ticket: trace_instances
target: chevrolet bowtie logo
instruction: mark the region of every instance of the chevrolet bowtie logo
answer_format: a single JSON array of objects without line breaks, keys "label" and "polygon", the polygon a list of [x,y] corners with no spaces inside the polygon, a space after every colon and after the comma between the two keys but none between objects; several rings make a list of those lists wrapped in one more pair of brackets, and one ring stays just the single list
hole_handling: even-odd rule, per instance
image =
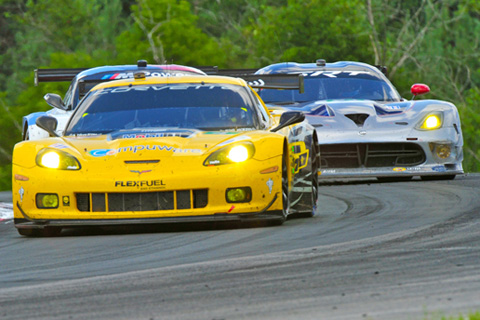
[{"label": "chevrolet bowtie logo", "polygon": [[149,172],[153,171],[151,170],[141,170],[143,171],[137,170],[130,170],[130,172],[136,173],[140,174],[138,175]]}]

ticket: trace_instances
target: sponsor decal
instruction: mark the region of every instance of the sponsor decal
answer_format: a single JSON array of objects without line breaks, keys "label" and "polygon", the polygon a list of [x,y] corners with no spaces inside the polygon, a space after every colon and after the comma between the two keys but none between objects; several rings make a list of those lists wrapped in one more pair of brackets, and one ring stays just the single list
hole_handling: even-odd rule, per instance
[{"label": "sponsor decal", "polygon": [[336,78],[339,76],[345,75],[350,76],[356,76],[362,74],[370,74],[369,72],[365,71],[315,71],[317,72],[309,73],[304,73],[303,75],[307,77],[313,77],[322,75],[331,78]]},{"label": "sponsor decal", "polygon": [[425,169],[420,167],[410,167],[406,170],[411,171],[425,171]]},{"label": "sponsor decal", "polygon": [[229,88],[221,85],[211,85],[209,86],[193,84],[195,85],[184,84],[179,85],[171,85],[173,86],[165,85],[144,85],[126,86],[122,86],[110,88],[101,88],[91,93],[94,95],[101,95],[110,94],[123,93],[131,91],[140,91],[144,92],[153,90],[154,91],[173,90],[177,91],[186,90],[193,89],[191,90],[206,89],[204,88],[212,90],[217,88],[229,91]]},{"label": "sponsor decal", "polygon": [[273,187],[274,183],[272,179],[270,178],[266,183],[269,189],[269,192],[271,195]]},{"label": "sponsor decal", "polygon": [[309,151],[306,147],[305,142],[302,141],[291,144],[292,152],[290,156],[291,157],[291,161],[292,173],[294,174],[298,173],[301,169],[307,166],[308,162]]},{"label": "sponsor decal", "polygon": [[129,146],[123,147],[116,149],[96,149],[89,152],[91,156],[97,157],[101,157],[115,155],[119,153],[127,152],[136,153],[142,151],[166,151],[176,153],[199,153],[203,152],[199,149],[182,149],[176,148],[172,146],[158,145],[137,145],[135,146]]},{"label": "sponsor decal", "polygon": [[122,138],[125,139],[129,139],[148,138],[167,137],[178,137],[178,136],[182,137],[183,135],[184,134],[174,133],[148,133],[144,134],[124,134],[120,137]]},{"label": "sponsor decal", "polygon": [[130,172],[134,173],[138,173],[140,175],[144,173],[147,173],[153,171],[151,170],[141,170],[143,171],[137,170],[130,170]]},{"label": "sponsor decal", "polygon": [[226,135],[231,134],[236,134],[239,132],[220,131],[222,130],[218,131],[212,131],[204,132],[204,134],[228,134]]},{"label": "sponsor decal", "polygon": [[21,187],[18,192],[20,196],[20,202],[23,202],[24,191],[23,187]]},{"label": "sponsor decal", "polygon": [[400,167],[397,167],[393,168],[393,171],[397,172],[401,172],[406,171],[406,168]]},{"label": "sponsor decal", "polygon": [[68,196],[63,196],[62,198],[63,206],[70,206],[70,197]]},{"label": "sponsor decal", "polygon": [[364,130],[361,130],[361,132],[360,130],[358,134],[361,136],[364,136],[368,133]]},{"label": "sponsor decal", "polygon": [[148,138],[171,137],[182,137],[187,138],[193,135],[196,132],[192,130],[174,130],[170,129],[166,130],[148,130],[142,129],[144,130],[133,130],[128,132],[124,132],[114,133],[109,136],[114,140],[119,139],[135,139]]},{"label": "sponsor decal", "polygon": [[447,171],[445,167],[443,166],[436,166],[431,168],[433,169],[431,170],[438,172],[445,172]]},{"label": "sponsor decal", "polygon": [[115,181],[115,187],[134,187],[138,188],[151,187],[164,187],[166,184],[162,181],[164,180],[143,180],[139,181]]},{"label": "sponsor decal", "polygon": [[259,80],[249,81],[248,84],[253,87],[258,86],[264,86],[265,84],[265,82],[261,79],[257,79]]},{"label": "sponsor decal", "polygon": [[[146,77],[163,77],[178,76],[182,76],[195,74],[197,73],[184,72],[180,72],[173,70],[170,71],[172,72],[156,72],[140,71],[145,74]],[[119,73],[107,74],[105,75],[100,79],[105,80],[112,80],[129,79],[133,79],[134,77],[134,72],[125,72],[123,73]],[[137,72],[139,71],[135,71],[135,73]]]}]

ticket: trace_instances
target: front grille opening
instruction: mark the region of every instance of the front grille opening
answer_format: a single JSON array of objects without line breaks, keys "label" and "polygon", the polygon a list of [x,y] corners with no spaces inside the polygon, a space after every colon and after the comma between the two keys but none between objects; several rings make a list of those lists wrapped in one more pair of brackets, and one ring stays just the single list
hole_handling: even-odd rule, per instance
[{"label": "front grille opening", "polygon": [[106,211],[105,200],[105,194],[103,193],[92,193],[92,211],[95,212],[104,212]]},{"label": "front grille opening", "polygon": [[205,208],[208,202],[208,194],[207,189],[201,189],[197,190],[193,190],[193,200],[194,208]]},{"label": "front grille opening", "polygon": [[412,143],[371,143],[367,144],[344,144],[320,145],[321,163],[321,169],[332,168],[363,168],[405,166],[414,166],[425,162],[426,158],[425,154],[419,145]]},{"label": "front grille opening", "polygon": [[108,206],[108,212],[143,211],[179,210],[203,208],[207,206],[208,202],[208,189],[199,189],[195,190],[185,190],[171,191],[149,192],[127,193],[76,193],[77,209],[82,212],[106,212]]},{"label": "front grille opening", "polygon": [[177,197],[176,201],[177,205],[177,209],[181,210],[182,209],[190,209],[191,207],[191,201],[190,194],[190,190],[184,190],[182,191],[177,191]]},{"label": "front grille opening", "polygon": [[77,209],[82,212],[86,212],[90,211],[90,194],[88,193],[77,193],[76,195]]}]

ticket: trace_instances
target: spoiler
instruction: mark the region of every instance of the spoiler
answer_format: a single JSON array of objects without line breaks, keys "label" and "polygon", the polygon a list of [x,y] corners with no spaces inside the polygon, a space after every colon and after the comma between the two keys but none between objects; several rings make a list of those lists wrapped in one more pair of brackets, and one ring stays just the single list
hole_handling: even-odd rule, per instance
[{"label": "spoiler", "polygon": [[[214,75],[236,77],[244,79],[251,87],[259,89],[282,89],[299,90],[301,94],[304,92],[304,77],[300,74],[270,74],[256,75],[255,72],[259,69],[220,69],[215,66],[202,66],[200,67],[194,67],[203,71],[208,75]],[[36,87],[41,82],[57,82],[70,81],[79,73],[89,68],[62,68],[60,69],[34,69],[35,73],[34,82]],[[96,83],[107,81],[109,80],[100,81],[96,79]]]},{"label": "spoiler", "polygon": [[79,73],[89,68],[64,68],[60,69],[34,69],[34,82],[36,87],[41,82],[57,82],[70,81]]},{"label": "spoiler", "polygon": [[299,90],[302,94],[304,91],[304,78],[302,74],[254,74],[259,69],[220,69],[215,66],[202,66],[196,67],[209,75],[214,75],[236,77],[244,79],[251,87],[259,89],[280,89]]}]

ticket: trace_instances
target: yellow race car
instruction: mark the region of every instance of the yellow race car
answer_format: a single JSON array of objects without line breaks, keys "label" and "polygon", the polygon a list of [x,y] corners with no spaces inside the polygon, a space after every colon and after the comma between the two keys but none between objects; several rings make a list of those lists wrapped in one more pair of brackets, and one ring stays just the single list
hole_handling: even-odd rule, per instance
[{"label": "yellow race car", "polygon": [[63,228],[82,226],[102,226],[207,221],[247,221],[259,219],[282,224],[289,214],[313,215],[316,209],[318,180],[317,172],[319,164],[318,141],[313,127],[305,121],[303,113],[280,109],[268,110],[253,89],[243,79],[217,76],[147,77],[139,71],[133,79],[113,81],[99,84],[92,89],[77,107],[61,136],[56,133],[57,119],[47,116],[39,117],[36,124],[49,133],[50,138],[16,143],[13,154],[13,186],[14,222],[19,234],[27,236],[57,236]]}]

